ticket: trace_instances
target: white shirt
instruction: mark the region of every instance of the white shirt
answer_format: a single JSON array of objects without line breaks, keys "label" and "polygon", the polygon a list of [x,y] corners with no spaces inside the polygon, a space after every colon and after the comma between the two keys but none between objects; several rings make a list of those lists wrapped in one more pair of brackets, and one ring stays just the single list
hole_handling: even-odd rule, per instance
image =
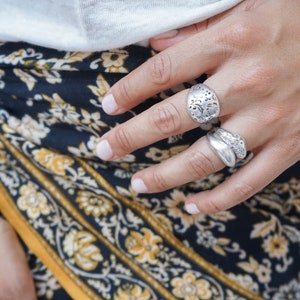
[{"label": "white shirt", "polygon": [[124,46],[142,41],[165,32],[201,21],[230,8],[243,0],[150,0],[146,1],[138,0],[0,0],[0,41],[23,41],[47,47],[64,50],[81,51],[89,51],[106,50]]}]

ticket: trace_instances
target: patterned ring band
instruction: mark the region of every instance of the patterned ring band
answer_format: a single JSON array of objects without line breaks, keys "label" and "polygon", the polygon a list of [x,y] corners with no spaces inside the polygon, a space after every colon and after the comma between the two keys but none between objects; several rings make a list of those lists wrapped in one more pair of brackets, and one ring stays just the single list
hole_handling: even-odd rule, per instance
[{"label": "patterned ring band", "polygon": [[235,154],[238,159],[243,159],[245,158],[247,154],[246,143],[244,139],[239,135],[226,130],[221,128],[219,128],[215,131],[215,135],[219,136],[222,140],[224,142],[229,146],[231,147]]},{"label": "patterned ring band", "polygon": [[206,123],[210,121],[215,118],[217,118],[220,112],[220,108],[219,101],[216,94],[207,86],[204,84],[197,84],[192,86],[189,91],[187,97],[187,103],[186,101],[187,109],[189,114],[193,120],[199,123]]},{"label": "patterned ring band", "polygon": [[212,149],[219,157],[224,163],[227,167],[232,167],[236,164],[236,159],[244,159],[247,153],[246,144],[245,140],[239,135],[235,133],[233,133],[221,128],[207,132],[207,138]]}]

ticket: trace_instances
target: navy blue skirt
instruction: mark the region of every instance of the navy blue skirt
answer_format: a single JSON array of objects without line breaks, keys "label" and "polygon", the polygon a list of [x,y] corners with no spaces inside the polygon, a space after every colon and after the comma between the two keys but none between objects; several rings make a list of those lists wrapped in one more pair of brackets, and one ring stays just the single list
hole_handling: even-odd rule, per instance
[{"label": "navy blue skirt", "polygon": [[[113,299],[118,300],[183,299],[187,300],[212,299],[300,299],[300,179],[299,164],[295,164],[271,184],[247,201],[227,211],[209,215],[188,215],[184,209],[184,201],[187,195],[217,186],[240,167],[227,168],[206,178],[158,194],[136,195],[130,186],[130,178],[136,171],[157,163],[184,150],[216,124],[207,125],[178,136],[174,136],[139,150],[113,162],[103,162],[94,155],[95,144],[102,134],[176,92],[189,87],[196,82],[186,83],[159,94],[120,116],[109,116],[104,113],[101,103],[103,96],[114,83],[155,54],[150,48],[134,46],[108,51],[88,53],[57,51],[23,43],[1,43],[0,51],[0,212],[16,230],[24,244],[39,299]],[[195,81],[200,82],[204,80],[204,76]]]}]

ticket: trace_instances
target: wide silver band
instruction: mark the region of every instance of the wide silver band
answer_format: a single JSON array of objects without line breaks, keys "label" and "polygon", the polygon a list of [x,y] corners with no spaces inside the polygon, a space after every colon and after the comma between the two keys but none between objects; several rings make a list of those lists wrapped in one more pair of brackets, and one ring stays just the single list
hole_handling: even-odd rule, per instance
[{"label": "wide silver band", "polygon": [[215,134],[219,136],[226,144],[230,146],[236,155],[238,159],[243,159],[245,158],[247,154],[246,143],[244,139],[239,135],[226,130],[221,128],[218,128],[215,132]]},{"label": "wide silver band", "polygon": [[239,135],[226,130],[221,128],[218,128],[207,133],[207,138],[212,149],[224,163],[226,166],[233,167],[236,163],[236,159],[244,159],[247,154],[246,143],[244,139]]},{"label": "wide silver band", "polygon": [[206,123],[210,121],[215,118],[217,118],[220,112],[220,108],[219,101],[216,94],[207,86],[204,84],[197,84],[192,86],[189,91],[187,97],[187,104],[186,102],[188,112],[192,119],[199,123]]},{"label": "wide silver band", "polygon": [[231,148],[230,146],[229,146],[219,138],[215,136],[216,135],[212,132],[208,132],[207,134],[207,138],[212,149],[218,156],[223,162],[226,166],[231,167],[233,167],[236,163],[236,156],[234,152]]}]

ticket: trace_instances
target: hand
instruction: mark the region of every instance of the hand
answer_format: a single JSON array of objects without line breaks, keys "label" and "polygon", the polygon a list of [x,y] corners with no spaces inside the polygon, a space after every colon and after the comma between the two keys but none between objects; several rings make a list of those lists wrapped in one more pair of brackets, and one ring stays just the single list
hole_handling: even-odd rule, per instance
[{"label": "hand", "polygon": [[[183,82],[191,80],[204,73],[209,75],[205,84],[215,91],[220,101],[220,120],[222,128],[237,133],[245,138],[248,150],[253,151],[254,157],[250,162],[241,168],[227,180],[214,189],[189,196],[186,200],[186,210],[191,213],[213,213],[227,209],[247,199],[259,191],[290,166],[298,161],[300,156],[300,1],[268,0],[262,1],[246,0],[234,8],[205,22],[180,30],[176,36],[170,39],[152,40],[152,45],[163,51],[152,58],[114,85],[103,101],[103,108],[112,115],[122,113],[154,94]],[[117,158],[135,150],[170,136],[185,132],[199,126],[189,117],[185,104],[186,97],[188,90],[184,90],[161,102],[107,133],[101,138],[96,150],[99,157],[108,160]],[[207,140],[204,136],[183,152],[159,164],[136,173],[132,179],[132,186],[138,192],[149,193],[162,191],[209,175],[223,168],[224,164],[209,147]],[[180,171],[180,176],[172,176]]]}]

